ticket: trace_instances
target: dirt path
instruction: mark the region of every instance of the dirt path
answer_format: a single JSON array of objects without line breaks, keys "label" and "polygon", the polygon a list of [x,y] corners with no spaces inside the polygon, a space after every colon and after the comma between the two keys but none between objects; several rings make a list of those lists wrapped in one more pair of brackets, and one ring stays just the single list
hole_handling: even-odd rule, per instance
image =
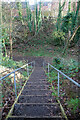
[{"label": "dirt path", "polygon": [[46,57],[40,56],[42,57],[31,56],[27,56],[17,55],[13,55],[13,60],[17,61],[24,60],[29,62],[34,61],[36,62],[36,66],[38,67],[42,67],[43,61],[45,61],[51,63],[52,63],[53,58],[51,57]]}]

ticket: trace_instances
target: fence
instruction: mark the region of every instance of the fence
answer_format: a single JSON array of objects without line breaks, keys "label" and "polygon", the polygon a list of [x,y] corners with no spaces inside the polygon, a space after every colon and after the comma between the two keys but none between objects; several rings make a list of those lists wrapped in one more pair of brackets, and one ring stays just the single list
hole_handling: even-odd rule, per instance
[{"label": "fence", "polygon": [[[59,70],[53,66],[49,63],[45,63],[44,61],[43,66],[43,67],[48,77],[48,81],[51,86],[52,94],[52,95],[58,99],[61,103],[64,109],[67,116],[72,116],[74,118],[78,117],[78,114],[80,110],[79,104],[80,106],[80,93],[79,95],[80,91],[80,84],[76,82],[77,80],[74,81],[74,80]],[[72,75],[73,77],[73,72]]]},{"label": "fence", "polygon": [[[8,77],[9,77],[12,73],[14,78],[14,82],[15,94],[16,98],[17,96],[16,83],[16,72],[26,67],[27,67],[27,72],[26,77],[29,76],[30,72],[30,69],[31,69],[31,72],[33,67],[35,67],[35,61],[32,62],[28,63],[25,65],[19,68],[8,74],[1,78],[0,77],[0,81],[1,81]],[[30,67],[32,67],[29,69],[29,65],[32,65]],[[3,83],[3,82],[2,81],[2,83]]]},{"label": "fence", "polygon": [[[59,96],[59,90],[60,86],[59,85],[60,81],[59,77],[61,73],[64,77],[65,77],[70,81],[74,83],[76,86],[80,87],[80,84],[79,84],[71,78],[66,75],[62,72],[53,66],[49,63],[46,64],[49,66],[47,68],[48,72],[47,70],[48,74],[48,76],[49,78],[50,68],[51,67],[58,72],[58,98]],[[45,65],[46,63],[43,63],[43,67],[45,70]]]}]

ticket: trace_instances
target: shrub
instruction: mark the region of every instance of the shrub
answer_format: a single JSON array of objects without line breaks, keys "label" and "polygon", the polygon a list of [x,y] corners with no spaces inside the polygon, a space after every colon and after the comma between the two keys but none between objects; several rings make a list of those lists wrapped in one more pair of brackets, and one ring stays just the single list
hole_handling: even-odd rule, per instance
[{"label": "shrub", "polygon": [[67,101],[69,109],[70,108],[71,108],[71,112],[74,113],[76,113],[77,109],[80,108],[79,106],[80,102],[80,100],[77,98],[73,99],[73,97],[71,100]]},{"label": "shrub", "polygon": [[53,31],[52,36],[53,40],[52,38],[51,44],[57,45],[61,46],[64,45],[65,41],[65,33],[59,30],[57,31]]}]

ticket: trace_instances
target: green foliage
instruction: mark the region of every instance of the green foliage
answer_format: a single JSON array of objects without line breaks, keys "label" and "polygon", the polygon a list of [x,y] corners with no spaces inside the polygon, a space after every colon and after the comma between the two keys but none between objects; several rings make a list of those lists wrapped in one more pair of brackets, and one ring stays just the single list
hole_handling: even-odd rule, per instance
[{"label": "green foliage", "polygon": [[53,71],[51,71],[49,75],[51,76],[49,77],[51,82],[55,80],[57,80],[57,72]]},{"label": "green foliage", "polygon": [[72,12],[71,11],[71,0],[69,0],[68,7],[68,13]]},{"label": "green foliage", "polygon": [[55,57],[53,60],[53,66],[54,66],[58,69],[62,71],[64,73],[71,77],[75,77],[77,75],[75,74],[79,72],[78,62],[72,59],[71,58],[69,62],[65,60],[64,61],[60,58]]},{"label": "green foliage", "polygon": [[15,69],[20,67],[25,64],[22,62],[24,61],[17,62],[13,60],[8,58],[9,57],[3,57],[2,60],[1,66],[2,64],[2,66],[6,66],[6,67]]},{"label": "green foliage", "polygon": [[[2,36],[3,47],[4,45],[4,44],[8,46],[9,44],[10,46],[9,40],[9,36],[8,31],[10,31],[6,28],[3,28],[2,30],[2,34],[3,38]],[[5,42],[6,43],[3,42],[4,40]]]},{"label": "green foliage", "polygon": [[57,96],[55,97],[59,96],[54,92],[52,92],[52,96]]},{"label": "green foliage", "polygon": [[62,13],[63,10],[65,5],[65,1],[64,1],[62,6],[61,4],[61,0],[59,2],[59,9],[57,21],[56,25],[57,31],[60,29],[61,29],[61,25]]},{"label": "green foliage", "polygon": [[53,31],[52,35],[53,39],[51,42],[51,44],[56,45],[60,45],[58,46],[64,45],[65,41],[65,33],[59,30],[57,31]]},{"label": "green foliage", "polygon": [[72,34],[75,27],[77,24],[77,20],[79,11],[80,5],[80,1],[78,1],[77,4],[77,8],[73,15],[72,22],[71,30]]},{"label": "green foliage", "polygon": [[69,30],[71,30],[71,26],[72,22],[73,12],[71,13],[67,13],[67,15],[63,17],[62,22],[61,29],[64,31],[62,32],[68,33]]},{"label": "green foliage", "polygon": [[60,64],[61,61],[60,58],[54,58],[54,59],[56,63],[56,64]]},{"label": "green foliage", "polygon": [[22,16],[22,6],[21,2],[17,2],[16,4],[18,9],[19,16],[23,26],[23,24],[24,24]]},{"label": "green foliage", "polygon": [[2,66],[5,66],[11,68],[15,68],[16,64],[15,61],[12,60],[8,58],[4,57],[2,59]]},{"label": "green foliage", "polygon": [[71,13],[71,7],[70,9],[71,5],[71,2],[69,2],[69,5],[67,15],[63,17],[62,21],[61,30],[62,28],[63,32],[68,33],[70,30],[72,35],[75,28],[76,25],[77,27],[78,19],[77,21],[78,17],[78,16],[80,4],[78,1],[77,6],[77,10],[75,7],[75,2],[73,5],[73,11]]},{"label": "green foliage", "polygon": [[69,109],[70,108],[71,108],[71,112],[73,113],[77,113],[76,112],[79,106],[80,102],[79,98],[75,98],[75,99],[72,98],[71,100],[67,101]]},{"label": "green foliage", "polygon": [[26,21],[27,19],[28,26],[30,33],[32,30],[32,15],[30,7],[27,1],[26,2],[26,10],[27,16]]},{"label": "green foliage", "polygon": [[38,11],[37,0],[36,1],[36,22],[38,18]]},{"label": "green foliage", "polygon": [[37,30],[38,32],[41,26],[42,19],[41,16],[42,18],[41,11],[41,0],[40,3],[39,7],[38,20],[38,30]]}]

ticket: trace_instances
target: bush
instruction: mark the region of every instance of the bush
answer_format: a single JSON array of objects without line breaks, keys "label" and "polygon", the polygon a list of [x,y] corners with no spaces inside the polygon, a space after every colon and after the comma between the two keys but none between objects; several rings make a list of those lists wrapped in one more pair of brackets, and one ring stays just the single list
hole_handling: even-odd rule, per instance
[{"label": "bush", "polygon": [[11,59],[10,59],[7,57],[2,57],[2,61],[1,65],[6,67],[16,69],[24,65],[25,63],[26,65],[26,61],[21,61],[17,62],[19,61],[15,61]]},{"label": "bush", "polygon": [[51,42],[51,44],[60,46],[64,45],[65,41],[65,33],[59,30],[52,33],[52,38],[53,38]]},{"label": "bush", "polygon": [[67,101],[69,109],[70,108],[71,108],[71,112],[74,113],[76,113],[78,108],[80,108],[79,106],[80,102],[80,100],[77,98],[73,99],[73,97],[71,100]]}]

